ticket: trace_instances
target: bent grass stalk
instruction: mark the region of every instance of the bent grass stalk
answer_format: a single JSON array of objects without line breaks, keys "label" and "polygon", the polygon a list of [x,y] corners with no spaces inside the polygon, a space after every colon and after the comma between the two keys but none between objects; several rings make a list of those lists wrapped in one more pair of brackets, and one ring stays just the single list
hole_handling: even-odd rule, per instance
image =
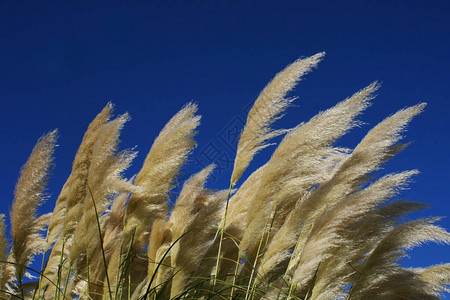
[{"label": "bent grass stalk", "polygon": [[[127,252],[125,259],[123,263],[119,263],[120,272],[118,272],[118,276],[120,273],[120,275],[117,280],[116,289],[116,294],[117,296],[119,287],[121,281],[125,279],[121,278],[124,277],[128,274],[127,278],[130,285],[131,279],[131,275],[132,274],[128,273],[128,269],[132,262],[132,258],[130,257],[132,253],[132,246],[134,241],[135,235],[135,229],[132,230],[132,231],[130,244],[129,244]],[[121,288],[120,297],[119,299],[122,299],[123,292],[123,288]],[[121,260],[121,256],[123,244],[121,246],[121,251],[119,257],[120,261]],[[130,287],[129,285],[128,288],[127,292],[129,293],[131,292]],[[128,298],[129,300],[130,298],[130,294]]]},{"label": "bent grass stalk", "polygon": [[173,242],[165,252],[159,262],[158,262],[156,267],[148,284],[146,292],[143,298],[143,299],[147,299],[147,297],[149,293],[151,290],[151,286],[157,274],[157,272],[162,264],[167,255],[171,252],[170,251],[178,241],[190,231],[188,231],[184,233]]},{"label": "bent grass stalk", "polygon": [[112,296],[110,283],[108,273],[108,271],[106,259],[103,244],[103,238],[102,236],[100,223],[98,214],[95,201],[91,189],[88,184],[88,189],[90,194],[93,205],[97,223],[98,232],[100,240],[100,244],[102,255],[103,262],[105,270],[105,274],[107,283],[108,291],[110,300],[112,300]]}]

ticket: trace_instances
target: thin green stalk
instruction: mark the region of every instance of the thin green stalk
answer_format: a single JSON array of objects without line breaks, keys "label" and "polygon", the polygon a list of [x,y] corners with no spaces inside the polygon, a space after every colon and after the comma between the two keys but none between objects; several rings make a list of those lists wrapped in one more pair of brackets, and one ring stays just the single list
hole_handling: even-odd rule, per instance
[{"label": "thin green stalk", "polygon": [[116,276],[116,284],[114,294],[115,299],[117,299],[117,297],[119,290],[119,284],[121,276],[122,260],[122,255],[123,243],[122,243],[120,248],[119,257],[119,261],[118,268]]},{"label": "thin green stalk", "polygon": [[66,280],[64,288],[63,295],[66,295],[67,288],[68,284],[71,271],[72,267],[72,263],[70,263],[68,270],[68,277],[67,275]]},{"label": "thin green stalk", "polygon": [[[251,290],[249,290],[251,285],[252,285],[253,278],[256,268],[257,262],[261,251],[262,253],[266,248],[270,237],[271,231],[273,227],[274,220],[276,213],[277,207],[274,202],[271,210],[273,211],[272,215],[268,217],[271,219],[270,224],[271,225],[266,224],[262,235],[260,241],[253,265],[248,286],[247,289],[246,300],[248,299],[248,295],[249,293],[253,299],[254,290],[254,286],[251,287]],[[266,236],[264,246],[262,247],[264,236]]]},{"label": "thin green stalk", "polygon": [[[272,211],[273,211],[271,218],[271,222],[269,228],[266,238],[266,243],[265,241],[264,249],[267,248],[268,242],[269,244],[269,240],[271,233],[272,228],[273,230],[273,225],[275,220],[275,216],[277,212],[278,207],[279,206],[274,204],[272,207]],[[275,209],[274,207],[275,205]]]},{"label": "thin green stalk", "polygon": [[286,299],[289,300],[291,296],[292,292],[292,288],[294,285],[291,281],[290,287],[289,285],[288,295]]},{"label": "thin green stalk", "polygon": [[[47,252],[48,251],[44,251],[43,254],[43,256],[41,264],[41,270],[40,274],[44,272],[45,257]],[[38,295],[38,297],[39,299],[41,295],[40,294],[42,279],[41,275],[40,277],[39,275],[38,287],[37,291]],[[35,299],[36,291],[35,289],[35,293],[33,295],[33,300]],[[46,246],[48,243],[48,234],[46,240]]]},{"label": "thin green stalk", "polygon": [[103,239],[101,231],[101,228],[99,220],[98,213],[93,195],[91,190],[89,186],[88,185],[89,193],[90,193],[94,208],[95,212],[96,219],[97,223],[98,233],[99,233],[100,243],[103,261],[104,266],[105,270],[105,274],[107,282],[108,289],[109,295],[110,300],[112,300],[112,295],[109,278],[108,275],[108,271],[107,267],[106,258],[103,245]]},{"label": "thin green stalk", "polygon": [[239,251],[239,246],[238,248],[238,256],[236,261],[236,265],[233,277],[232,288],[230,294],[230,300],[232,300],[232,299],[234,292],[234,288],[236,283],[236,279],[238,275],[238,272],[240,265],[241,251]]},{"label": "thin green stalk", "polygon": [[[154,298],[156,299],[161,295],[170,282],[181,270],[177,270],[179,271],[173,272],[170,276],[164,283],[161,283],[162,286],[160,290],[156,292],[155,291]],[[176,299],[180,296],[178,295],[174,297]],[[183,294],[187,292],[185,292],[180,293]],[[156,286],[154,289],[156,290]]]},{"label": "thin green stalk", "polygon": [[188,231],[184,233],[173,242],[164,254],[163,256],[158,263],[154,271],[147,287],[147,289],[145,295],[144,294],[143,299],[147,299],[147,297],[151,289],[151,285],[156,276],[157,272],[162,264],[162,263],[170,251],[177,242],[185,235],[190,231]]},{"label": "thin green stalk", "polygon": [[131,273],[128,273],[128,288],[127,292],[128,296],[128,299],[131,299]]},{"label": "thin green stalk", "polygon": [[[36,289],[34,290],[32,300],[34,300],[37,292],[38,292],[39,286],[39,281],[38,283],[38,289]],[[40,278],[39,279],[40,281]]]},{"label": "thin green stalk", "polygon": [[[256,266],[258,259],[259,254],[263,243],[264,237],[264,233],[261,237],[258,247],[253,264],[251,271],[249,282],[247,287],[245,300],[248,300],[248,297],[251,291],[251,286],[253,279],[254,274],[255,272]],[[265,226],[264,230],[266,228]],[[265,233],[265,230],[264,231]]]},{"label": "thin green stalk", "polygon": [[223,221],[221,225],[221,228],[219,228],[220,232],[220,237],[218,251],[216,262],[215,275],[213,279],[213,288],[215,288],[217,280],[219,273],[220,259],[222,248],[222,246],[224,231],[226,224],[227,213],[231,194],[232,186],[233,186],[231,182],[230,183],[230,184],[227,197],[226,204]]},{"label": "thin green stalk", "polygon": [[67,238],[63,237],[62,244],[62,246],[60,258],[60,262],[58,266],[57,281],[55,292],[55,299],[59,299],[60,286],[61,272],[64,261],[63,258],[65,245],[66,239]]},{"label": "thin green stalk", "polygon": [[[295,245],[292,253],[289,258],[289,260],[285,273],[282,278],[285,278],[285,281],[288,282],[286,279],[287,279],[287,274],[290,267],[293,259],[296,254],[299,250],[298,251],[299,241],[299,236]],[[289,295],[291,295],[292,284],[292,280],[289,286],[288,296]]]},{"label": "thin green stalk", "polygon": [[[125,259],[121,268],[120,275],[117,285],[118,286],[119,286],[123,279],[121,278],[123,277],[127,274],[129,266],[131,265],[132,259],[131,260],[132,246],[134,241],[135,235],[135,227],[132,231],[132,234],[130,244],[128,247],[127,253]],[[120,293],[120,298],[118,299],[122,299],[123,291],[123,286]],[[130,279],[132,274],[128,274],[128,278]],[[130,288],[129,286],[128,292],[130,292]],[[121,266],[121,264],[118,265]],[[130,299],[130,297],[127,298]],[[121,248],[122,250],[122,245]]]}]

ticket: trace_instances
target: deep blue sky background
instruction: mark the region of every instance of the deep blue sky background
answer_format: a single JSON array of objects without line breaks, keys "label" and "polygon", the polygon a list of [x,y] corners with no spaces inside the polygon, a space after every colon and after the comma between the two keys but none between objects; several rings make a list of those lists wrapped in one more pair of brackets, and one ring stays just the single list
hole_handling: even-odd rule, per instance
[{"label": "deep blue sky background", "polygon": [[[1,202],[0,213],[8,214],[18,173],[36,141],[44,133],[58,127],[60,133],[53,175],[48,187],[52,196],[42,208],[42,213],[51,211],[58,193],[70,171],[72,159],[88,124],[109,100],[115,103],[117,113],[129,112],[132,118],[122,133],[123,148],[137,146],[140,154],[129,174],[136,173],[159,130],[187,101],[196,100],[203,117],[197,140],[199,145],[185,171],[190,174],[201,169],[194,161],[205,159],[204,152],[215,146],[222,155],[231,158],[234,153],[223,142],[224,133],[245,118],[245,110],[265,85],[276,73],[299,57],[326,51],[327,55],[317,69],[306,77],[292,94],[300,98],[275,127],[292,127],[340,101],[375,80],[381,80],[383,85],[374,103],[361,118],[367,124],[351,133],[339,143],[352,148],[372,126],[397,110],[424,101],[429,102],[426,111],[412,122],[405,140],[414,142],[406,150],[391,161],[381,173],[417,168],[422,172],[402,195],[411,200],[432,203],[431,208],[418,215],[450,216],[449,166],[450,62],[448,56],[450,48],[449,1],[191,1],[134,1],[129,3],[114,1],[68,1],[64,3],[52,1],[0,1],[0,94],[1,178],[0,182]],[[449,261],[448,247],[426,246],[412,252],[412,258],[404,261],[406,265],[422,266]],[[215,173],[216,180],[210,183],[211,188],[227,188],[231,167],[222,162],[224,171]],[[257,156],[250,169],[260,166],[270,156],[273,146]],[[439,223],[450,230],[448,218]]]}]

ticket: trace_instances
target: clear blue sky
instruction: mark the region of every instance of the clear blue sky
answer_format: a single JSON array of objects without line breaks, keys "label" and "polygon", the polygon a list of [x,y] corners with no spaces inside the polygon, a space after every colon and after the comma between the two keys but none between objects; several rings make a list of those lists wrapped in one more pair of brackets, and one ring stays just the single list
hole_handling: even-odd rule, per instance
[{"label": "clear blue sky", "polygon": [[[123,148],[137,146],[140,154],[129,174],[137,172],[153,140],[168,119],[190,100],[197,101],[203,117],[197,140],[199,145],[191,163],[184,171],[188,173],[200,170],[193,161],[204,158],[202,152],[211,144],[230,158],[234,153],[223,142],[223,131],[245,117],[245,110],[275,73],[299,57],[327,51],[326,59],[298,87],[293,94],[300,98],[276,127],[291,127],[338,102],[375,80],[383,81],[382,87],[374,103],[361,118],[367,125],[353,131],[340,143],[352,147],[375,124],[399,109],[424,101],[429,103],[425,112],[412,122],[405,140],[414,142],[386,166],[384,172],[398,171],[417,168],[422,172],[403,196],[413,200],[433,204],[420,216],[450,216],[449,166],[450,59],[450,3],[445,1],[256,1],[171,1],[103,1],[28,1],[0,1],[0,101],[1,171],[0,190],[2,195],[0,213],[8,214],[19,169],[26,160],[35,142],[44,133],[58,127],[60,133],[53,175],[48,187],[52,196],[42,208],[42,212],[49,212],[70,170],[73,157],[88,124],[108,101],[115,103],[117,113],[129,112],[132,118],[122,133]],[[413,266],[424,266],[441,262],[449,262],[448,247],[426,246],[412,252],[413,257],[404,263]],[[232,167],[226,165],[210,187],[226,189]],[[251,170],[268,158],[273,148],[269,148],[252,163]],[[448,218],[439,223],[450,230]]]}]

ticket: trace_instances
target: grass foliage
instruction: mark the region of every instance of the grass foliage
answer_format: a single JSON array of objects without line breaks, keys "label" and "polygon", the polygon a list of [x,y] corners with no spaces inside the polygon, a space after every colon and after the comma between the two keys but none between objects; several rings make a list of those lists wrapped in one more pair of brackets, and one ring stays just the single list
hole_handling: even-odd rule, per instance
[{"label": "grass foliage", "polygon": [[[194,139],[200,120],[196,104],[188,103],[167,123],[155,140],[140,171],[133,178],[125,178],[123,174],[137,154],[131,149],[119,150],[119,133],[128,119],[127,113],[113,118],[111,103],[107,105],[89,125],[74,159],[72,170],[57,199],[53,213],[38,216],[38,207],[46,197],[45,188],[58,132],[53,131],[40,138],[20,173],[10,214],[12,240],[8,241],[4,216],[0,217],[0,299],[304,299],[438,299],[450,284],[450,264],[435,265],[425,269],[406,268],[397,264],[409,249],[425,242],[450,243],[450,234],[435,224],[438,218],[409,220],[404,216],[423,207],[421,203],[396,200],[396,196],[418,171],[410,170],[377,177],[373,173],[407,145],[401,142],[405,126],[425,108],[423,103],[400,110],[372,128],[354,149],[335,147],[336,140],[361,123],[356,119],[370,104],[379,85],[375,82],[306,122],[288,130],[273,130],[271,126],[295,99],[286,96],[303,77],[319,63],[324,52],[296,61],[277,74],[261,93],[250,111],[239,141],[229,188],[217,191],[204,187],[215,166],[210,165],[185,181],[176,201],[169,201],[170,191],[174,188],[177,176],[196,145]],[[242,176],[257,152],[267,146],[272,137],[285,135],[268,161],[244,180]],[[29,266],[35,255],[43,255],[41,270],[32,270]]]}]

